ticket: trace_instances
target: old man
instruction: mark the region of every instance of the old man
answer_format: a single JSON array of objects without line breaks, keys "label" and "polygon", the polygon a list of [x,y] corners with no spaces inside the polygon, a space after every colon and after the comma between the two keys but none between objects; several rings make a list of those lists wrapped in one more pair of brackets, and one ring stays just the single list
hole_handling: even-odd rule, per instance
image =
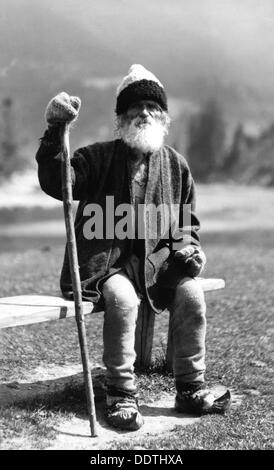
[{"label": "old man", "polygon": [[[71,159],[73,192],[73,199],[79,201],[75,224],[82,292],[83,299],[91,300],[97,307],[105,312],[103,334],[104,353],[103,358],[106,368],[106,418],[111,425],[126,430],[136,430],[142,426],[143,420],[138,404],[138,397],[134,374],[135,351],[134,346],[137,315],[140,298],[144,298],[158,314],[167,307],[171,314],[171,323],[174,346],[174,373],[176,389],[175,406],[178,411],[201,414],[226,411],[230,402],[230,393],[227,389],[219,396],[205,384],[205,358],[206,306],[203,291],[195,278],[201,274],[207,258],[201,248],[198,232],[200,223],[195,213],[195,185],[188,165],[185,159],[165,142],[170,123],[166,93],[162,84],[157,77],[142,66],[134,64],[117,88],[116,107],[116,139],[106,142],[94,143],[77,150]],[[60,125],[73,122],[77,118],[80,107],[80,99],[62,92],[49,102],[45,115],[48,127],[42,139],[36,158],[39,168],[39,179],[41,187],[50,196],[62,200],[60,147]],[[60,283],[65,298],[72,298],[72,289],[67,251],[66,249]],[[121,219],[126,208],[132,208],[131,212]],[[106,222],[111,219],[113,223],[110,229]],[[155,207],[156,211],[146,210]]]}]

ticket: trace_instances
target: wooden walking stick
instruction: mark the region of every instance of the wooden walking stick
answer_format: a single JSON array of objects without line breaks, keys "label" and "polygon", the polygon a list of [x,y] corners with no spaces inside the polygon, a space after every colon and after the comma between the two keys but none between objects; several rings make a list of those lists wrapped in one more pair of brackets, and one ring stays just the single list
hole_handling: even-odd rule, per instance
[{"label": "wooden walking stick", "polygon": [[93,437],[97,436],[96,423],[96,415],[92,379],[89,364],[88,350],[85,325],[83,311],[81,287],[76,242],[72,209],[72,189],[69,140],[69,125],[65,124],[61,129],[62,163],[62,187],[64,214],[66,229],[67,243],[71,276],[73,291],[75,308],[75,312],[82,362],[85,386],[89,419],[90,423],[91,435]]}]

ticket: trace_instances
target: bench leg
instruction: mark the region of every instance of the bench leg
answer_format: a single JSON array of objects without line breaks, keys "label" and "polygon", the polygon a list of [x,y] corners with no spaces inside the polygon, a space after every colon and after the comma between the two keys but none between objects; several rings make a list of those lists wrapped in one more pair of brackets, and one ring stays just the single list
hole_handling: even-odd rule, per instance
[{"label": "bench leg", "polygon": [[155,313],[150,307],[147,302],[141,302],[139,307],[137,323],[136,327],[135,340],[135,347],[136,355],[135,368],[140,370],[149,367],[151,364],[152,354],[153,338],[155,318]]},{"label": "bench leg", "polygon": [[173,341],[171,329],[171,325],[170,316],[169,318],[168,337],[166,353],[166,361],[167,371],[172,373],[173,371]]},{"label": "bench leg", "polygon": [[[135,349],[136,353],[135,370],[141,370],[150,366],[152,362],[153,337],[154,333],[155,313],[146,302],[141,302],[138,313],[138,317],[137,321],[135,337]],[[167,371],[173,373],[173,343],[171,331],[171,324],[169,320],[168,337],[166,355]]]}]

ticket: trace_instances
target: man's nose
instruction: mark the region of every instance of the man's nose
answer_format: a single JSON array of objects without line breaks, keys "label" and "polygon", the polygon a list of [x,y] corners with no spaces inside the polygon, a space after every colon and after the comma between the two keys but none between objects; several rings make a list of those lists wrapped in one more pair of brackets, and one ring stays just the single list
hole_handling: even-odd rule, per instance
[{"label": "man's nose", "polygon": [[142,117],[146,117],[149,116],[149,112],[146,106],[144,106],[146,105],[142,106],[142,108],[140,112],[140,114]]}]

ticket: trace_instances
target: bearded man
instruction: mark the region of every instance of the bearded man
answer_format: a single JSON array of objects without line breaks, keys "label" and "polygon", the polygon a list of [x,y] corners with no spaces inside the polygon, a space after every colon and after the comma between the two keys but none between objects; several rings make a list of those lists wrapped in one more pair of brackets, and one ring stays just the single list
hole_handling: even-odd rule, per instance
[{"label": "bearded man", "polygon": [[[200,225],[195,212],[195,186],[187,161],[172,148],[163,143],[170,124],[166,94],[162,83],[150,72],[140,65],[134,64],[117,89],[116,112],[116,139],[108,142],[95,143],[75,151],[71,160],[73,192],[73,199],[79,201],[75,224],[80,274],[83,299],[90,300],[95,304],[97,309],[105,311],[103,334],[104,351],[103,358],[106,368],[106,418],[111,425],[125,430],[136,430],[142,426],[143,420],[138,404],[134,373],[135,351],[134,347],[136,322],[140,298],[145,298],[155,312],[159,313],[166,308],[170,309],[174,349],[173,361],[176,390],[175,406],[178,411],[202,414],[227,411],[230,401],[230,393],[226,388],[221,396],[216,396],[213,390],[205,385],[205,360],[206,306],[203,291],[195,278],[202,272],[206,259],[201,247],[198,232]],[[62,200],[60,145],[60,125],[72,122],[77,118],[80,106],[80,99],[62,92],[49,102],[45,115],[48,126],[36,156],[40,184],[43,190],[52,197]],[[127,204],[134,209],[132,218],[133,236],[123,236],[115,231],[104,230],[104,236],[87,237],[86,223],[90,214],[90,204],[95,204],[102,209],[103,220],[113,216],[115,224],[121,219],[122,209]],[[66,298],[72,298],[72,288],[69,269],[68,253],[66,248],[60,284],[62,292]],[[157,212],[154,233],[149,232],[150,217],[145,209],[152,206],[157,207],[179,208],[171,211],[163,224],[164,211]],[[112,215],[109,206],[110,196],[113,202]],[[145,236],[139,236],[141,225]],[[175,225],[178,229],[176,233],[172,229]],[[186,223],[185,207],[188,215]]]}]

